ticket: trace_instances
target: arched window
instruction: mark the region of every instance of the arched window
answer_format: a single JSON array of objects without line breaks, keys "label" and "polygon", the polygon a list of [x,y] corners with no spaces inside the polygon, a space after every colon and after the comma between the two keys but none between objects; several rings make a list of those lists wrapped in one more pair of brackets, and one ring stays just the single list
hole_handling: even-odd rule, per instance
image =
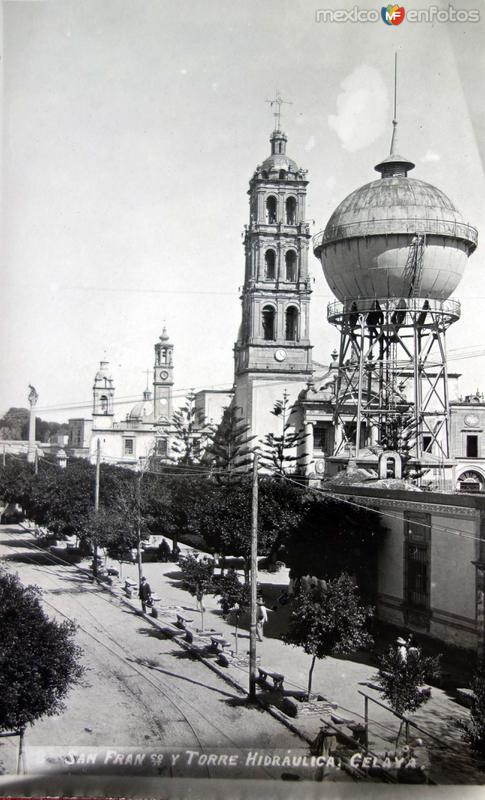
[{"label": "arched window", "polygon": [[286,310],[285,321],[285,339],[288,341],[296,341],[298,337],[298,310],[295,306],[291,306]]},{"label": "arched window", "polygon": [[286,280],[294,283],[297,279],[297,259],[296,252],[292,250],[288,250],[285,255],[286,269]]},{"label": "arched window", "polygon": [[268,178],[268,173],[267,171],[263,171],[262,174],[262,178],[265,180],[269,179]]},{"label": "arched window", "polygon": [[275,309],[271,306],[264,306],[262,312],[262,317],[263,339],[268,341],[269,340],[275,340]]},{"label": "arched window", "polygon": [[279,175],[280,180],[285,180],[286,178],[286,171],[284,170],[280,170]]},{"label": "arched window", "polygon": [[291,225],[296,224],[296,199],[293,197],[289,197],[286,201],[286,224]]},{"label": "arched window", "polygon": [[266,201],[266,222],[269,224],[275,224],[277,221],[277,201],[275,196],[269,196]]},{"label": "arched window", "polygon": [[388,457],[386,460],[386,478],[395,478],[396,476],[396,465],[395,458],[393,457]]},{"label": "arched window", "polygon": [[265,278],[269,280],[275,280],[275,271],[276,255],[274,250],[270,249],[265,252]]},{"label": "arched window", "polygon": [[109,406],[108,400],[108,396],[103,395],[101,396],[100,397],[100,405],[101,413],[106,414],[108,414]]}]

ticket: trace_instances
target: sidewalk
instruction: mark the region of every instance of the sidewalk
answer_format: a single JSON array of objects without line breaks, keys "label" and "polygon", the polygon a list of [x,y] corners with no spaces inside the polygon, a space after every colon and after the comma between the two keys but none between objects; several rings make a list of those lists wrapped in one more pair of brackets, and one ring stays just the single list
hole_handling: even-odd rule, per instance
[{"label": "sidewalk", "polygon": [[[320,729],[321,718],[335,725],[332,715],[362,724],[364,711],[364,698],[359,694],[359,690],[380,701],[380,691],[365,685],[374,682],[375,668],[359,662],[357,657],[343,659],[329,658],[316,662],[311,692],[324,698],[303,709],[296,718],[288,717],[288,721],[309,740],[314,739]],[[474,764],[456,726],[456,720],[468,719],[468,712],[442,690],[432,687],[431,699],[411,718],[450,749],[446,750],[421,733],[410,728],[410,740],[420,737],[429,748],[429,776],[440,783],[484,783],[485,775]],[[283,643],[279,637],[287,626],[290,610],[288,606],[280,606],[276,599],[288,585],[288,569],[282,569],[279,573],[258,572],[258,584],[269,610],[263,643],[257,642],[258,665],[270,672],[282,673],[285,677],[284,685],[287,695],[306,691],[311,658],[300,649]],[[201,629],[201,615],[192,596],[180,586],[181,573],[177,563],[143,563],[143,571],[152,589],[161,598],[159,622],[164,620],[164,608],[169,615],[177,609],[192,620],[190,630]],[[392,714],[369,701],[369,748],[379,754],[393,750],[400,722]],[[235,627],[224,619],[216,597],[207,594],[204,598],[204,630],[219,632],[231,645],[231,651],[236,653]],[[248,665],[235,662],[218,669],[248,691]],[[237,653],[238,659],[246,657],[249,649],[249,618],[241,615]],[[123,584],[126,576],[138,581],[138,566],[123,564]],[[182,554],[193,549],[185,545],[181,545]]]},{"label": "sidewalk", "polygon": [[[300,707],[296,719],[278,713],[308,741],[313,740],[319,731],[322,718],[340,730],[342,720],[363,723],[364,701],[359,690],[380,701],[379,691],[366,685],[373,682],[375,668],[359,662],[356,657],[346,659],[328,658],[315,663],[312,692],[323,699]],[[442,690],[432,687],[431,699],[411,719],[439,740],[440,744],[410,726],[410,739],[422,738],[426,748],[417,747],[416,757],[427,762],[427,775],[437,783],[480,784],[485,782],[485,774],[476,767],[456,727],[456,721],[468,719],[468,712]],[[264,641],[257,643],[258,665],[268,671],[284,674],[285,694],[291,696],[306,690],[311,658],[300,649],[283,643],[279,637],[286,628],[290,607],[277,604],[277,598],[288,584],[288,569],[283,569],[274,575],[260,570],[258,583],[269,609]],[[160,598],[158,620],[152,622],[161,626],[173,624],[177,613],[192,620],[189,626],[194,633],[201,628],[201,613],[197,610],[194,596],[180,586],[181,574],[177,563],[143,563],[143,571],[152,589]],[[386,710],[369,701],[369,749],[381,757],[386,751],[394,753],[394,743],[400,722]],[[247,693],[248,687],[247,654],[249,647],[248,616],[241,615],[236,658],[225,667],[211,659],[210,664]],[[233,625],[223,618],[217,598],[208,594],[204,599],[204,630],[218,633],[231,644],[230,650],[236,654],[235,631]],[[137,583],[131,604],[142,613],[138,596],[138,568],[136,564],[122,564],[122,578],[113,580],[112,591],[126,599],[123,587],[126,577]],[[281,693],[267,693],[260,689],[259,693],[281,707]],[[119,568],[119,563],[108,560],[107,565]],[[181,544],[182,554],[193,549]],[[358,751],[355,746],[349,746],[349,755]],[[79,566],[88,567],[87,560]],[[206,636],[207,645],[211,636]]]}]

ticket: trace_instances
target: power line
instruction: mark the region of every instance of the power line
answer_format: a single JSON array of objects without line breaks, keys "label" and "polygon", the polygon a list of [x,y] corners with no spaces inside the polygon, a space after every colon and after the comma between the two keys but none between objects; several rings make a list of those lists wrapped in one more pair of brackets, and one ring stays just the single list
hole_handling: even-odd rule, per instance
[{"label": "power line", "polygon": [[[301,483],[287,476],[283,476],[285,480],[307,491],[312,491],[322,495],[348,504],[357,508],[373,512],[380,515],[395,519],[401,522],[405,521],[404,518],[390,512],[386,512],[358,502],[349,500],[345,497],[335,492],[308,486],[302,487]],[[439,525],[430,525],[426,523],[412,520],[412,524],[429,529],[429,532],[439,530],[461,538],[477,541],[484,541],[481,537],[447,528]],[[377,500],[380,498],[369,498]]]},{"label": "power line", "polygon": [[[195,392],[217,390],[231,392],[233,387],[226,382],[213,384],[203,384],[198,386],[180,387],[171,394],[174,399],[186,397],[188,393]],[[481,345],[472,346],[454,349],[448,351],[448,361],[455,360],[463,360],[471,358],[485,357],[485,348]],[[93,401],[92,397],[85,400],[73,401],[69,403],[48,405],[37,407],[37,411],[41,412],[79,410],[92,407]],[[113,406],[117,407],[143,401],[143,397],[139,394],[135,395],[122,395],[113,400]],[[261,384],[254,388],[263,388],[268,385],[277,386],[287,386],[295,382],[288,379],[284,381],[273,381]],[[322,370],[329,369],[330,365],[323,365]],[[472,348],[480,348],[477,352]],[[315,370],[316,374],[321,370]],[[147,403],[152,402],[150,399]]]}]

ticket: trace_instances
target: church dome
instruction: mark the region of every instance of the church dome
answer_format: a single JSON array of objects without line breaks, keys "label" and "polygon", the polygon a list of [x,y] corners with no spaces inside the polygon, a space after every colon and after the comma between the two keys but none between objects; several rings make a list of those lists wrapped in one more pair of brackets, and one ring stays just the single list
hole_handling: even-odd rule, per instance
[{"label": "church dome", "polygon": [[126,418],[130,421],[135,421],[140,420],[147,416],[147,412],[148,413],[146,404],[143,400],[134,405],[128,414]]},{"label": "church dome", "polygon": [[306,171],[301,169],[295,161],[286,154],[287,135],[278,129],[273,131],[270,139],[271,147],[271,154],[257,168],[254,177],[265,180],[269,180],[282,179],[287,177],[291,179],[305,179]]},{"label": "church dome", "polygon": [[272,154],[261,164],[261,169],[268,172],[284,170],[290,172],[297,172],[299,168],[296,162],[285,154]]}]

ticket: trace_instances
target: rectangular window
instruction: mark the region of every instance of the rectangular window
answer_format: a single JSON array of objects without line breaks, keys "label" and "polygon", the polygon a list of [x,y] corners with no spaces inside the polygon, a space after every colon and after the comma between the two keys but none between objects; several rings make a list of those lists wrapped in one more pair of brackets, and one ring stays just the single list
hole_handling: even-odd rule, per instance
[{"label": "rectangular window", "polygon": [[431,515],[415,512],[407,512],[405,519],[404,566],[405,603],[407,608],[407,621],[420,627],[426,627],[429,623],[431,558]]},{"label": "rectangular window", "polygon": [[328,446],[328,430],[326,426],[319,423],[317,423],[314,428],[314,445],[315,449],[327,452]]},{"label": "rectangular window", "polygon": [[132,456],[134,453],[134,439],[128,438],[124,440],[124,455],[127,456]]},{"label": "rectangular window", "polygon": [[473,458],[478,457],[478,435],[466,435],[466,457]]},{"label": "rectangular window", "polygon": [[166,457],[168,453],[168,444],[167,439],[159,439],[157,442],[157,454],[162,457]]}]

